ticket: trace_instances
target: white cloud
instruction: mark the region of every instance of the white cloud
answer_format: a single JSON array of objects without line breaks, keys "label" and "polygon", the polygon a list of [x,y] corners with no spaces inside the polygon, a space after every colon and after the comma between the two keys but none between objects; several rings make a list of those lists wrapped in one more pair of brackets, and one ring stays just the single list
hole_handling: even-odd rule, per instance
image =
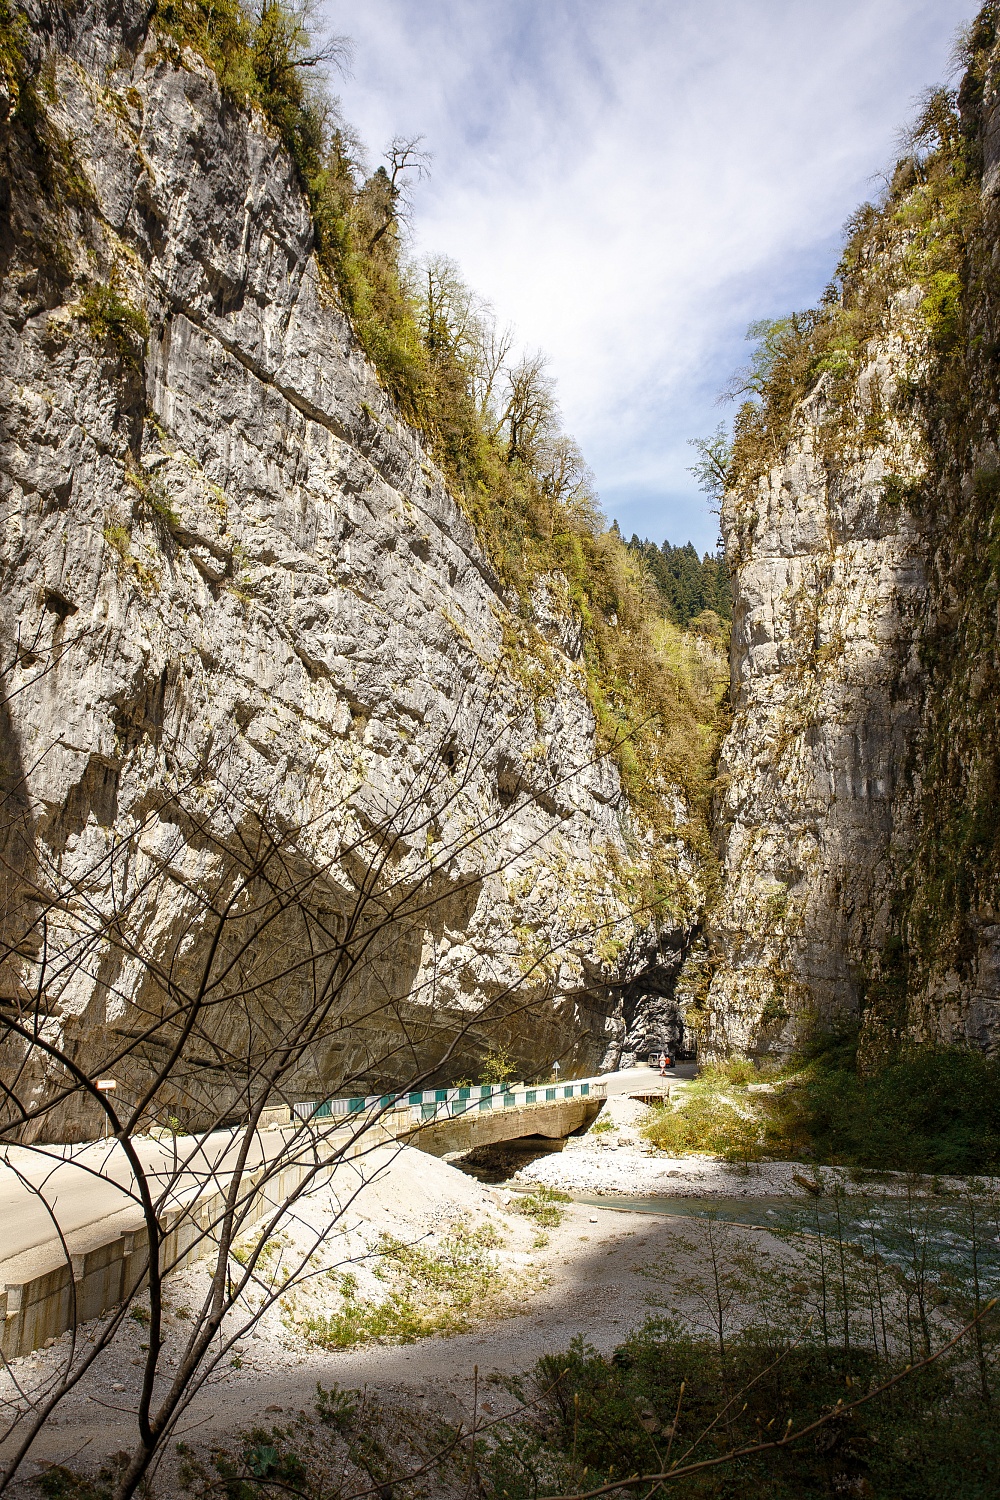
[{"label": "white cloud", "polygon": [[371,0],[355,9],[327,0],[326,17],[358,43],[354,74],[342,87],[345,114],[376,152],[392,135],[423,133],[434,156],[432,180],[416,190],[415,247],[449,254],[529,346],[544,348],[552,358],[567,421],[596,472],[606,509],[630,529],[711,546],[715,528],[689,478],[687,438],[711,430],[720,418],[713,397],[742,356],[741,339],[748,320],[813,302],[834,268],[840,225],[892,157],[895,137],[919,92],[947,74],[951,37],[972,11],[968,0],[594,0]]}]

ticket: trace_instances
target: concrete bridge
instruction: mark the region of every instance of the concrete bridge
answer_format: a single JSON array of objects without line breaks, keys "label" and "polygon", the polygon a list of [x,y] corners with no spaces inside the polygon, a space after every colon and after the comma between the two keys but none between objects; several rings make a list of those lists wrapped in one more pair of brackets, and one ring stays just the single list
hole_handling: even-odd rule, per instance
[{"label": "concrete bridge", "polygon": [[[145,1237],[130,1167],[114,1140],[71,1148],[9,1148],[0,1154],[0,1348],[7,1359],[24,1354],[78,1322],[98,1316],[117,1303],[144,1277]],[[438,1156],[531,1136],[564,1137],[587,1128],[600,1112],[606,1093],[653,1097],[669,1089],[650,1069],[635,1069],[568,1084],[505,1088],[455,1088],[401,1096],[316,1102],[266,1112],[247,1164],[247,1191],[251,1196],[245,1224],[256,1221],[299,1185],[318,1157],[332,1174],[338,1164],[396,1140]],[[222,1212],[224,1191],[243,1132],[230,1130],[181,1139],[180,1150],[191,1158],[178,1173],[175,1141],[145,1137],[134,1143],[154,1192],[161,1193],[162,1260],[176,1271],[212,1249],[210,1228]],[[58,1202],[61,1238],[53,1230],[50,1211]]]},{"label": "concrete bridge", "polygon": [[534,1136],[558,1139],[586,1130],[598,1116],[604,1101],[602,1097],[591,1096],[520,1105],[486,1113],[466,1113],[456,1117],[429,1121],[399,1130],[398,1139],[429,1154],[440,1157],[453,1153],[464,1153],[477,1147]]}]

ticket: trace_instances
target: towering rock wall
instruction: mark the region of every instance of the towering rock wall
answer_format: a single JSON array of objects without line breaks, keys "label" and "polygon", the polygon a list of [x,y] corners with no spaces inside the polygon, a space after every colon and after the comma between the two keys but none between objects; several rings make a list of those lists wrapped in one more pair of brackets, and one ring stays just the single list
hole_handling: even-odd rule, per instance
[{"label": "towering rock wall", "polygon": [[[53,953],[72,939],[78,907],[42,941],[38,924],[4,969],[4,1001],[11,1015],[43,984],[45,1024],[85,1069],[99,1068],[110,1043],[137,1033],[163,1003],[150,976],[149,954],[196,972],[211,932],[202,892],[225,881],[226,849],[246,848],[261,826],[295,831],[296,860],[322,882],[329,910],[348,909],[364,876],[365,837],[394,817],[395,857],[419,875],[435,848],[456,851],[434,867],[432,908],[398,923],[353,1002],[353,1018],[304,1061],[294,1085],[303,1096],[400,1081],[434,1062],[467,1026],[446,1067],[450,1076],[475,1069],[491,1037],[505,1041],[530,1073],[557,1056],[568,1072],[613,1056],[622,1030],[620,994],[642,954],[621,885],[652,853],[636,834],[613,762],[599,757],[580,659],[580,635],[558,577],[540,581],[528,652],[523,622],[417,436],[398,420],[313,257],[310,215],[285,152],[259,116],[225,98],[204,60],[146,33],[146,5],[42,7],[32,16],[38,119],[6,94],[0,299],[3,695],[5,917],[9,936],[39,893],[70,887],[102,921],[123,898],[147,946],[143,965],[113,944],[60,972]],[[232,1082],[206,1059],[176,1085],[176,1110],[187,1122],[218,1115]],[[675,874],[680,942],[698,898],[679,845],[664,854]],[[127,893],[112,888],[110,851],[130,847]],[[517,992],[516,1017],[497,1030],[490,997]],[[86,1106],[63,1121],[69,1135],[94,1128]]]},{"label": "towering rock wall", "polygon": [[722,520],[735,593],[732,663],[733,724],[721,754],[718,807],[725,889],[713,919],[713,976],[706,1021],[711,1048],[760,1054],[791,1049],[815,1027],[860,1027],[863,1058],[872,1063],[903,1041],[958,1042],[991,1048],[1000,1043],[1000,927],[998,919],[998,497],[997,403],[1000,320],[995,288],[998,247],[997,17],[990,4],[969,33],[967,74],[957,97],[938,94],[917,124],[913,155],[901,161],[884,203],[859,214],[830,301],[790,329],[760,410],[743,412]]},{"label": "towering rock wall", "polygon": [[[858,959],[881,946],[887,934],[897,846],[909,837],[912,806],[906,770],[919,724],[921,682],[913,635],[926,600],[926,549],[919,525],[907,508],[885,499],[885,477],[897,467],[882,447],[854,455],[831,476],[824,461],[824,421],[842,419],[839,408],[831,413],[822,384],[799,410],[785,459],[744,495],[727,498],[723,524],[735,585],[731,691],[736,715],[720,757],[720,790],[725,832],[725,894],[712,926],[722,963],[711,990],[715,1044],[740,1051],[787,1044],[804,1018],[816,1012],[828,1018],[852,1016],[859,1007]],[[893,381],[893,361],[881,353],[869,373]],[[900,445],[908,448],[906,424],[895,424]]]}]

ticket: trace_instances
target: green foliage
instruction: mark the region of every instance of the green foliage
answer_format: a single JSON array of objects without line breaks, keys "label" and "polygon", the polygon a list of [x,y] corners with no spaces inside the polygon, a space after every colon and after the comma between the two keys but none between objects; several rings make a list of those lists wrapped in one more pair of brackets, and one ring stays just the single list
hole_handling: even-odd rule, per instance
[{"label": "green foliage", "polygon": [[236,1435],[230,1447],[215,1446],[205,1458],[182,1443],[180,1480],[185,1492],[207,1500],[285,1500],[290,1495],[306,1500],[333,1500],[354,1495],[415,1500],[428,1496],[428,1474],[441,1479],[450,1495],[459,1432],[445,1423],[423,1417],[370,1391],[326,1389],[318,1385],[312,1410],[303,1410],[279,1426],[255,1427]]},{"label": "green foliage", "polygon": [[745,1165],[768,1155],[784,1156],[784,1140],[776,1136],[768,1116],[756,1106],[746,1087],[749,1083],[761,1081],[752,1063],[735,1061],[703,1068],[695,1081],[684,1089],[674,1101],[651,1107],[641,1125],[642,1134],[659,1149],[673,1154],[708,1153]]},{"label": "green foliage", "polygon": [[490,1046],[481,1064],[479,1082],[483,1085],[505,1085],[515,1078],[516,1062],[508,1046],[504,1043],[499,1042]]},{"label": "green foliage", "polygon": [[108,1459],[95,1476],[84,1475],[64,1465],[56,1464],[36,1476],[34,1483],[41,1494],[53,1500],[109,1500],[118,1490],[118,1483],[129,1460],[129,1455],[123,1452]]},{"label": "green foliage", "polygon": [[917,501],[921,491],[920,482],[891,472],[883,478],[882,498],[885,503],[896,507],[903,504],[912,505]]},{"label": "green foliage", "polygon": [[874,1072],[858,1072],[856,1036],[823,1037],[808,1055],[766,1072],[742,1061],[704,1069],[673,1107],[654,1106],[644,1120],[643,1133],[659,1149],[673,1153],[708,1152],[736,1162],[801,1157],[838,1165],[930,1174],[1000,1173],[1000,1058],[988,1058],[968,1047],[917,1048],[897,1054]]},{"label": "green foliage", "polygon": [[947,1047],[916,1048],[903,1053],[870,1076],[861,1075],[852,1064],[850,1039],[822,1051],[808,1068],[801,1087],[784,1096],[786,1111],[796,1129],[806,1133],[820,1159],[868,1167],[927,1173],[960,1174],[1000,1172],[1000,1058],[990,1058],[971,1048]]},{"label": "green foliage", "polygon": [[543,1228],[555,1228],[561,1224],[566,1213],[561,1205],[572,1201],[569,1195],[542,1184],[525,1194],[518,1194],[509,1206],[514,1211],[528,1218]]},{"label": "green foliage", "polygon": [[[539,1494],[577,1493],[632,1475],[661,1471],[667,1452],[677,1464],[704,1461],[781,1434],[789,1422],[797,1429],[866,1392],[884,1373],[874,1349],[799,1347],[751,1332],[734,1339],[725,1354],[672,1328],[650,1328],[606,1357],[577,1340],[567,1352],[545,1357],[534,1370],[530,1388],[540,1410],[488,1445],[479,1466],[489,1500],[532,1500]],[[922,1372],[799,1444],[726,1464],[669,1484],[671,1495],[739,1500],[748,1494],[795,1500],[804,1496],[877,1495],[883,1500],[983,1500],[993,1493],[1000,1443],[989,1404],[968,1398],[965,1375],[950,1367]],[[658,1484],[632,1487],[626,1492],[641,1498],[664,1492]]]},{"label": "green foliage", "polygon": [[26,16],[9,0],[0,0],[0,80],[10,101],[9,114],[13,114],[17,111],[25,81],[25,48],[28,32]]},{"label": "green foliage", "polygon": [[729,580],[724,555],[707,553],[700,559],[692,543],[674,547],[667,540],[660,545],[633,535],[628,545],[630,551],[641,557],[647,566],[662,600],[667,617],[680,626],[687,626],[706,610],[714,611],[722,621],[730,621],[732,617],[732,602]]},{"label": "green foliage", "polygon": [[729,468],[732,457],[732,443],[724,423],[720,423],[709,438],[689,440],[690,446],[694,447],[700,458],[688,469],[696,480],[701,491],[708,496],[713,508],[718,511],[726,487]]},{"label": "green foliage", "polygon": [[749,366],[734,377],[728,394],[748,397],[737,414],[727,485],[741,491],[780,459],[791,432],[795,408],[825,374],[832,379],[827,393],[837,412],[827,423],[829,442],[828,464],[835,465],[846,443],[865,434],[855,402],[854,380],[871,341],[887,331],[896,293],[915,286],[922,291],[920,309],[929,343],[940,362],[956,356],[963,328],[962,269],[965,248],[979,221],[978,190],[970,164],[974,152],[962,130],[954,93],[936,89],[925,98],[909,136],[911,153],[899,162],[891,185],[881,205],[866,204],[852,216],[836,276],[819,307],[776,320],[762,320],[750,325],[747,337],[754,346]]},{"label": "green foliage", "polygon": [[121,523],[112,522],[104,526],[102,530],[103,537],[108,544],[123,561],[128,558],[131,545],[131,537],[127,528]]},{"label": "green foliage", "polygon": [[927,289],[921,303],[921,310],[925,319],[931,339],[940,347],[946,349],[954,345],[959,335],[961,326],[961,284],[958,274],[951,270],[937,270],[927,278]]},{"label": "green foliage", "polygon": [[778,367],[787,354],[787,343],[796,332],[795,315],[773,319],[756,319],[748,326],[745,338],[753,346],[749,364],[733,376],[729,389],[732,396],[751,395],[762,398],[769,394]]},{"label": "green foliage", "polygon": [[96,341],[112,344],[124,361],[140,366],[149,336],[149,324],[144,312],[126,300],[113,285],[95,284],[82,295],[76,306],[77,316],[86,324]]}]

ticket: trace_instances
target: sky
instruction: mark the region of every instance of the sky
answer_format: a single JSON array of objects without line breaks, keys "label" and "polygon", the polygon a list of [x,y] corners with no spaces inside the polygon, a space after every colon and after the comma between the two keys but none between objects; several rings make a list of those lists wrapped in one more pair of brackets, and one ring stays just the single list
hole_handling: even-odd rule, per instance
[{"label": "sky", "polygon": [[354,40],[351,74],[335,83],[347,119],[368,146],[373,167],[393,136],[421,136],[432,157],[430,178],[413,187],[412,254],[447,254],[528,350],[543,349],[556,378],[564,419],[594,471],[604,511],[625,533],[714,549],[718,525],[688,470],[695,457],[688,440],[707,435],[734,413],[717,399],[733,370],[745,362],[747,323],[815,304],[835,269],[844,221],[861,202],[874,196],[899,153],[899,134],[923,90],[949,79],[955,34],[976,12],[972,0],[362,0],[320,0],[326,26]]}]

